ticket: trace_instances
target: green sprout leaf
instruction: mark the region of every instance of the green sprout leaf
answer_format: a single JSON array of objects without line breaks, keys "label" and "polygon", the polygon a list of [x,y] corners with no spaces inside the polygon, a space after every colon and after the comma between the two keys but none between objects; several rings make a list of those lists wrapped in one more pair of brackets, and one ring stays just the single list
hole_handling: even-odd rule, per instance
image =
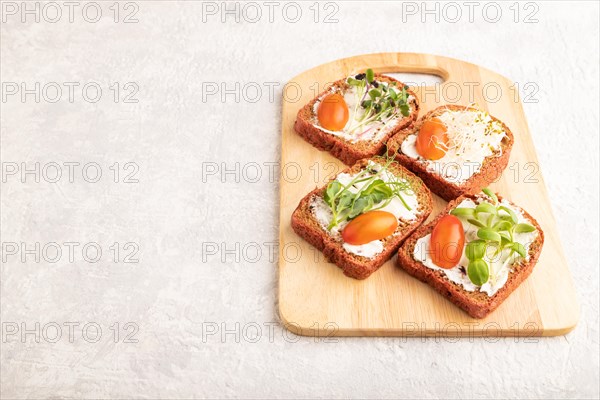
[{"label": "green sprout leaf", "polygon": [[481,212],[485,213],[494,214],[494,216],[497,212],[497,208],[490,204],[491,203],[483,202],[485,203],[478,204],[475,209],[476,214],[477,213],[481,213]]},{"label": "green sprout leaf", "polygon": [[382,93],[377,89],[373,89],[369,91],[369,97],[374,101],[379,97],[381,97]]},{"label": "green sprout leaf", "polygon": [[498,199],[495,193],[488,188],[483,188],[482,191],[489,197],[493,200],[496,205],[498,203]]},{"label": "green sprout leaf", "polygon": [[510,244],[510,248],[516,252],[522,257],[524,258],[527,256],[527,252],[525,248],[521,243],[515,242]]},{"label": "green sprout leaf", "polygon": [[476,259],[469,262],[468,266],[467,271],[468,276],[472,283],[476,285],[481,286],[486,283],[489,279],[489,266],[484,260],[480,259]]},{"label": "green sprout leaf", "polygon": [[509,231],[512,227],[514,225],[510,222],[505,220],[502,220],[493,225],[492,229],[497,232],[505,231]]},{"label": "green sprout leaf", "polygon": [[369,197],[365,196],[364,197],[360,197],[355,200],[350,211],[349,218],[350,219],[352,219],[361,214],[365,210],[369,208]]},{"label": "green sprout leaf", "polygon": [[484,240],[475,240],[468,243],[465,250],[467,258],[472,261],[477,259],[481,259],[485,255],[486,243]]},{"label": "green sprout leaf", "polygon": [[350,192],[343,192],[339,199],[338,207],[340,208],[344,208],[348,207],[352,204],[353,198],[353,197]]},{"label": "green sprout leaf", "polygon": [[498,211],[503,211],[508,214],[508,215],[513,223],[516,224],[518,223],[518,219],[517,216],[513,210],[505,206],[499,206],[498,209]]},{"label": "green sprout leaf", "polygon": [[410,114],[410,110],[408,105],[407,104],[403,104],[399,106],[401,113],[401,114],[406,117],[407,116]]},{"label": "green sprout leaf", "polygon": [[329,206],[333,206],[333,203],[337,194],[341,191],[342,187],[341,183],[339,181],[335,180],[328,185],[324,194],[324,199]]},{"label": "green sprout leaf", "polygon": [[515,224],[514,231],[516,233],[527,233],[535,231],[536,229],[535,227],[529,224],[525,223],[520,223],[516,225]]},{"label": "green sprout leaf", "polygon": [[372,83],[374,80],[374,73],[372,69],[367,69],[366,74],[366,78],[368,83]]},{"label": "green sprout leaf", "polygon": [[480,239],[487,240],[500,243],[501,241],[501,236],[496,232],[490,228],[484,227],[482,228],[481,228],[477,231],[477,235]]},{"label": "green sprout leaf", "polygon": [[515,225],[514,224],[512,217],[509,215],[501,213],[500,213],[496,216],[502,220],[508,221],[511,225]]},{"label": "green sprout leaf", "polygon": [[501,237],[501,246],[506,246],[510,243],[512,243],[512,241],[510,235],[506,232],[502,232],[503,231],[499,232],[499,234]]},{"label": "green sprout leaf", "polygon": [[470,217],[474,216],[474,209],[472,208],[468,208],[460,207],[454,209],[450,211],[450,215],[451,214],[458,217]]},{"label": "green sprout leaf", "polygon": [[468,219],[467,221],[471,224],[476,226],[480,228],[486,228],[485,224],[482,222],[476,219]]}]

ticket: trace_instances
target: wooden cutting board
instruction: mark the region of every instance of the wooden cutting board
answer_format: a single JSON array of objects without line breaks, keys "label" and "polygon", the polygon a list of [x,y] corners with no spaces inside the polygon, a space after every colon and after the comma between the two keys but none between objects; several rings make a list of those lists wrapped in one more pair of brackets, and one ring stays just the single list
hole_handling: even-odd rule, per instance
[{"label": "wooden cutting board", "polygon": [[[450,58],[431,55],[407,53],[384,53],[351,57],[324,64],[303,73],[292,79],[285,88],[282,112],[282,135],[280,201],[279,311],[283,323],[293,332],[301,335],[340,336],[540,336],[562,335],[573,329],[579,319],[579,308],[570,272],[564,255],[548,195],[517,89],[511,81],[498,74],[473,64]],[[438,75],[445,82],[429,87],[414,87],[422,107],[420,116],[440,105],[449,103],[464,104],[475,103],[506,123],[516,136],[508,167],[499,180],[490,187],[530,212],[539,222],[545,233],[545,243],[539,261],[532,274],[497,310],[482,320],[473,319],[425,284],[410,276],[397,266],[395,256],[366,280],[360,281],[346,277],[336,265],[326,262],[322,254],[294,233],[290,224],[291,215],[301,198],[316,187],[321,186],[344,168],[343,164],[328,153],[317,150],[294,132],[293,126],[298,110],[325,88],[326,84],[352,74],[363,72],[368,68],[380,73],[421,73]],[[435,207],[430,219],[447,204],[435,195]]]}]

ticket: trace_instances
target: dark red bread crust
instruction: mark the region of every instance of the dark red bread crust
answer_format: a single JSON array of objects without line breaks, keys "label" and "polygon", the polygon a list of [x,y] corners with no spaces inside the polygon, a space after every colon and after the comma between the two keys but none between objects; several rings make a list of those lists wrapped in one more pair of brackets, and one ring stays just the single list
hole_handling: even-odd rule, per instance
[{"label": "dark red bread crust", "polygon": [[457,105],[444,105],[433,110],[423,116],[417,123],[412,126],[402,130],[388,141],[388,154],[395,157],[401,164],[419,176],[432,191],[447,201],[454,199],[462,195],[479,193],[481,189],[496,181],[500,176],[508,164],[513,143],[514,143],[514,136],[510,130],[503,122],[492,116],[492,119],[501,123],[506,132],[507,136],[503,141],[503,149],[502,154],[498,157],[488,157],[484,161],[480,170],[466,181],[460,184],[449,182],[440,175],[427,171],[426,164],[423,160],[420,160],[409,157],[400,151],[401,144],[408,135],[418,132],[423,122],[436,116],[448,109],[453,110],[476,110],[476,108]]},{"label": "dark red bread crust", "polygon": [[[389,138],[390,138],[402,130],[412,126],[417,119],[419,110],[419,103],[416,94],[410,89],[406,91],[415,98],[414,106],[409,116],[402,119],[397,126],[389,132],[378,142],[371,142],[367,145],[352,143],[342,138],[323,131],[315,127],[311,121],[312,117],[314,116],[313,107],[318,98],[326,94],[331,86],[336,86],[342,88],[347,87],[347,84],[343,78],[342,80],[337,81],[299,110],[294,127],[295,131],[308,142],[317,148],[321,150],[327,151],[347,165],[352,165],[359,160],[384,153],[386,144]],[[375,77],[377,81],[398,82],[398,87],[402,87],[404,84],[396,79],[384,75],[376,74]]]},{"label": "dark red bread crust", "polygon": [[525,217],[531,221],[538,231],[538,235],[529,248],[529,261],[522,260],[515,264],[507,282],[494,296],[490,297],[481,292],[469,292],[448,279],[443,272],[431,269],[427,267],[413,257],[414,248],[418,239],[430,233],[439,220],[466,198],[473,199],[477,196],[465,195],[451,201],[445,209],[429,223],[420,227],[407,239],[398,252],[398,265],[411,275],[428,284],[453,303],[475,318],[483,318],[496,309],[531,273],[540,255],[544,241],[544,233],[536,220],[524,210],[522,210]]}]

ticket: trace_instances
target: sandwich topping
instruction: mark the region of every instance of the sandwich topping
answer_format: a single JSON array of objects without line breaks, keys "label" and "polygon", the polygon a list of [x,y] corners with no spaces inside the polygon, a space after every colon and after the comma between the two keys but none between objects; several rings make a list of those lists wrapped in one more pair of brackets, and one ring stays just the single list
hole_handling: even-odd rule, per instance
[{"label": "sandwich topping", "polygon": [[396,234],[400,220],[415,220],[420,213],[417,196],[413,191],[409,182],[393,174],[389,169],[393,159],[381,164],[370,161],[366,167],[359,172],[354,174],[342,173],[329,183],[323,196],[313,196],[310,202],[310,208],[311,212],[323,230],[333,237],[343,243],[343,248],[350,253],[372,259],[384,250],[384,239]]},{"label": "sandwich topping", "polygon": [[436,117],[424,122],[421,126],[418,133],[407,136],[401,145],[401,151],[409,157],[417,159],[426,164],[427,170],[441,176],[447,181],[460,184],[479,172],[485,159],[491,156],[500,156],[502,152],[502,140],[506,137],[506,133],[501,123],[492,119],[487,112],[480,110],[453,110],[449,109]]},{"label": "sandwich topping", "polygon": [[404,118],[410,115],[416,99],[407,93],[408,86],[400,87],[394,80],[390,83],[376,80],[373,71],[370,69],[365,72],[346,79],[347,88],[332,87],[329,93],[321,97],[314,103],[313,110],[314,117],[313,126],[323,131],[345,139],[353,143],[368,141],[379,141]]},{"label": "sandwich topping", "polygon": [[348,106],[342,95],[338,93],[332,93],[327,95],[322,99],[317,111],[317,117],[321,126],[327,130],[338,131],[342,130],[346,125],[349,119],[349,111]]},{"label": "sandwich topping", "polygon": [[529,248],[538,235],[537,229],[524,215],[522,210],[505,200],[499,201],[493,192],[484,188],[484,194],[478,196],[475,200],[465,199],[447,215],[440,219],[431,233],[417,240],[413,253],[414,259],[431,269],[442,271],[449,280],[461,286],[467,291],[484,293],[491,297],[506,284],[514,264],[522,260],[529,260]]}]

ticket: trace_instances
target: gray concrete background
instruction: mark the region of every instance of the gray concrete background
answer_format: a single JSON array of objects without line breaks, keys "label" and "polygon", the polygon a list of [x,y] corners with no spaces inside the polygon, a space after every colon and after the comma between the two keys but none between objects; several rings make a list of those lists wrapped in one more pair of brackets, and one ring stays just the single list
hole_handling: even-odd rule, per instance
[{"label": "gray concrete background", "polygon": [[[303,16],[294,24],[296,6],[273,5],[273,21],[269,22],[269,5],[258,3],[263,16],[256,23],[256,8],[239,8],[239,24],[231,14],[221,23],[222,3],[152,1],[123,3],[97,2],[102,18],[93,23],[98,7],[77,3],[70,23],[67,5],[58,2],[62,15],[55,24],[56,9],[40,4],[40,22],[27,13],[23,24],[21,2],[2,2],[1,49],[1,151],[3,178],[1,193],[1,227],[3,258],[1,277],[1,398],[224,398],[228,397],[497,398],[599,398],[598,158],[598,4],[594,2],[558,2],[502,3],[498,22],[494,9],[478,3],[470,23],[467,5],[457,2],[463,17],[454,24],[455,11],[439,2],[439,17],[423,13],[422,3],[369,2],[297,3]],[[563,337],[528,340],[353,338],[329,340],[293,336],[277,324],[276,267],[269,250],[278,237],[278,185],[268,177],[268,163],[278,162],[282,85],[298,73],[325,62],[353,55],[389,51],[434,53],[466,60],[501,73],[516,82],[534,84],[521,92],[532,100],[524,104],[581,304],[581,320],[575,331]],[[234,87],[237,81],[242,89],[238,102],[233,96],[204,95],[212,84]],[[32,90],[39,81],[39,103],[32,92],[21,99],[23,81]],[[31,250],[39,243],[39,258],[11,245],[23,242]],[[262,176],[255,183],[253,171],[241,167],[258,162]],[[240,162],[240,174],[220,174],[225,168],[232,169]],[[35,169],[38,161],[40,169],[22,177],[23,167]],[[220,257],[222,252],[237,245],[240,251]],[[73,101],[69,100],[68,82],[74,82]],[[56,85],[62,87],[62,97],[56,101]],[[268,85],[274,86],[274,98],[269,98]],[[256,84],[263,90],[254,101]],[[216,165],[219,174],[206,175]],[[323,23],[327,15],[338,22]],[[98,86],[103,92],[94,103]]]}]

